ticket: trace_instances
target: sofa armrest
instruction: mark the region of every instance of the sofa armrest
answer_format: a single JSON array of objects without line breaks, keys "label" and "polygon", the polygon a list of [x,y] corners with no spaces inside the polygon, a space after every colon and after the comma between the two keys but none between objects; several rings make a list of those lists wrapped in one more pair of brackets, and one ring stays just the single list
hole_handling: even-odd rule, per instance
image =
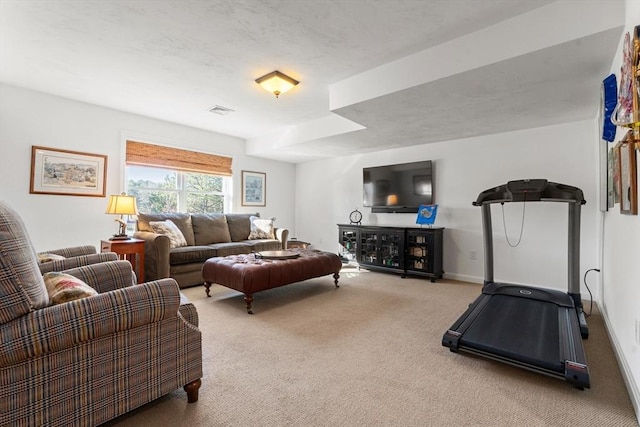
[{"label": "sofa armrest", "polygon": [[86,283],[100,293],[107,292],[123,288],[129,287],[136,284],[136,277],[129,262],[125,260],[120,260],[116,261],[112,261],[65,270],[63,272],[74,276]]},{"label": "sofa armrest", "polygon": [[134,237],[145,241],[145,280],[155,280],[170,277],[170,241],[167,236],[158,234],[152,232],[138,231],[134,233]]},{"label": "sofa armrest", "polygon": [[97,253],[96,247],[89,245],[84,245],[82,246],[78,246],[65,248],[61,248],[52,250],[44,251],[39,252],[39,254],[55,254],[63,256],[67,258],[93,254]]},{"label": "sofa armrest", "polygon": [[275,228],[274,231],[275,231],[276,239],[280,241],[282,245],[282,249],[285,250],[287,249],[287,243],[289,234],[289,230],[285,228]]},{"label": "sofa armrest", "polygon": [[117,254],[109,252],[104,253],[98,253],[76,256],[64,259],[45,262],[39,264],[39,268],[42,274],[53,271],[62,271],[82,266],[97,264],[99,263],[118,260]]},{"label": "sofa armrest", "polygon": [[68,348],[83,342],[120,331],[128,330],[165,319],[178,316],[180,294],[177,282],[171,278],[103,293],[99,295],[45,308],[31,312],[10,322],[0,325],[0,338],[3,344],[0,348],[0,367],[8,366],[34,357]]}]

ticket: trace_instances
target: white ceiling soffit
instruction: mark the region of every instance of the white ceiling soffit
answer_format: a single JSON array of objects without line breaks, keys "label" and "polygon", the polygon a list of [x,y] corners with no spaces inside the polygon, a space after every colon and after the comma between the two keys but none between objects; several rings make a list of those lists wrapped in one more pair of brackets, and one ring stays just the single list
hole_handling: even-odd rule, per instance
[{"label": "white ceiling soffit", "polygon": [[[317,159],[533,127],[597,116],[600,83],[609,71],[621,37],[625,18],[623,0],[187,0],[104,1],[100,0],[1,0],[0,5],[0,82],[246,139],[246,154],[296,163]],[[302,82],[278,100],[254,83],[255,78],[277,69]],[[208,112],[215,104],[235,111],[224,116]]]},{"label": "white ceiling soffit", "polygon": [[332,112],[341,116],[348,122],[362,126],[358,131],[336,130],[335,135],[304,138],[300,135],[294,143],[290,134],[297,134],[295,127],[282,130],[281,139],[276,132],[267,139],[249,139],[247,146],[248,153],[265,156],[271,147],[279,157],[293,161],[362,153],[532,128],[567,122],[594,118],[598,110],[600,82],[609,71],[624,27],[624,4],[614,2],[603,8],[603,2],[581,2],[581,13],[575,13],[575,2],[557,2],[521,15],[468,35],[337,82],[330,87],[330,101]]}]

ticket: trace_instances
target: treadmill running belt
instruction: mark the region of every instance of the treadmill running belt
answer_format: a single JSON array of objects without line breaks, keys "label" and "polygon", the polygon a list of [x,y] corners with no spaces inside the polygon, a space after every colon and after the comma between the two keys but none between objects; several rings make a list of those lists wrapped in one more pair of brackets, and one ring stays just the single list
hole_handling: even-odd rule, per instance
[{"label": "treadmill running belt", "polygon": [[498,295],[493,295],[484,309],[460,338],[460,345],[491,353],[524,363],[562,373],[564,368],[560,359],[558,306],[552,303],[523,298]]}]

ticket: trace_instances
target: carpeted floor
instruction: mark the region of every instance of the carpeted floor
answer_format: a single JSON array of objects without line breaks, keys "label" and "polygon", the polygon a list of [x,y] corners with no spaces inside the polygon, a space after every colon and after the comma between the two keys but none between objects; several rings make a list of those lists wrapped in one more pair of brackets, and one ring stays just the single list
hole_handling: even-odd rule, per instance
[{"label": "carpeted floor", "polygon": [[584,342],[591,376],[591,389],[580,391],[559,380],[469,355],[451,353],[439,343],[445,331],[480,293],[480,285],[444,280],[435,283],[419,278],[408,278],[345,267],[341,273],[340,288],[336,289],[330,276],[255,294],[253,316],[246,313],[241,294],[219,286],[212,287],[212,297],[207,299],[202,286],[184,290],[198,309],[203,337],[204,376],[198,403],[187,405],[185,393],[180,389],[108,424],[114,426],[492,426],[639,426],[600,316],[596,311],[589,319],[590,338]]}]

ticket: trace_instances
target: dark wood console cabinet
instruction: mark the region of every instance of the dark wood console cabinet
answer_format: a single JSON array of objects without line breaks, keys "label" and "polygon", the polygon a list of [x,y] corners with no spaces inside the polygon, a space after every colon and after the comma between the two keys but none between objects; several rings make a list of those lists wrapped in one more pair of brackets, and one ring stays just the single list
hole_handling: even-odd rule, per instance
[{"label": "dark wood console cabinet", "polygon": [[339,232],[338,240],[342,248],[342,257],[366,269],[398,273],[403,277],[407,275],[415,275],[429,277],[432,282],[443,276],[442,258],[443,246],[443,228],[433,228],[370,226],[338,224]]}]

